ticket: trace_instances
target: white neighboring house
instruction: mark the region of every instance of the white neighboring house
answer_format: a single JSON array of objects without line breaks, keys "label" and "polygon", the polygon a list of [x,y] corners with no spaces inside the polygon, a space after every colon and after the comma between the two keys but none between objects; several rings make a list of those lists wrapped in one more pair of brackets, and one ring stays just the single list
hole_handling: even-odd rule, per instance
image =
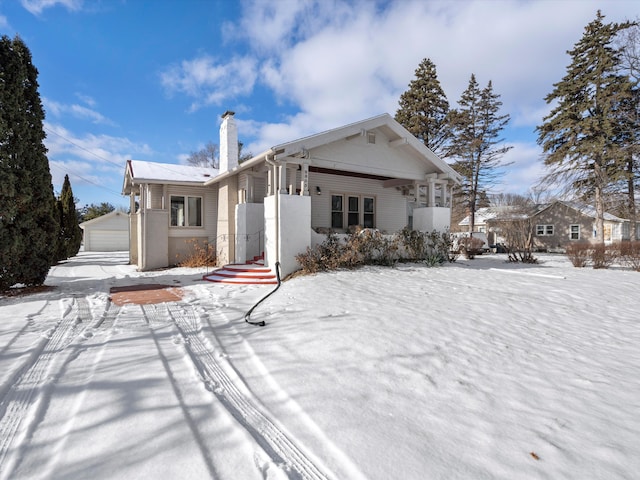
[{"label": "white neighboring house", "polygon": [[297,140],[277,145],[243,162],[238,163],[238,134],[233,112],[225,112],[220,129],[220,169],[214,169],[127,160],[122,194],[130,196],[131,214],[130,260],[142,271],[176,264],[195,240],[215,248],[219,261],[241,263],[263,254],[267,267],[280,263],[283,277],[300,268],[294,256],[323,241],[325,231],[345,232],[357,225],[393,234],[408,225],[420,231],[444,231],[450,227],[451,188],[461,181],[458,174],[388,114],[382,115]]},{"label": "white neighboring house", "polygon": [[129,250],[129,215],[125,213],[117,211],[113,211],[109,213],[78,224],[83,231],[83,237],[84,251],[125,251]]}]

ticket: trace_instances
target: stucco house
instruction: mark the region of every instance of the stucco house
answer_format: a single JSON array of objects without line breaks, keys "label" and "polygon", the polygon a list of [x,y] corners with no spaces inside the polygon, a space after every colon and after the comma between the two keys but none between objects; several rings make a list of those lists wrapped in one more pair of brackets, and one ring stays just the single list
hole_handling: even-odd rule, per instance
[{"label": "stucco house", "polygon": [[[574,202],[556,201],[550,203],[534,205],[525,215],[532,218],[534,247],[539,250],[554,251],[562,251],[569,243],[579,241],[596,242],[596,210],[591,206]],[[509,206],[483,207],[476,212],[475,225],[476,231],[487,232],[490,244],[504,243],[500,235],[499,221],[514,215],[514,211],[522,211]],[[630,239],[630,221],[605,212],[604,217],[604,233],[605,245]],[[468,215],[458,225],[462,227],[468,227],[470,220]]]},{"label": "stucco house", "polygon": [[83,231],[83,239],[84,251],[124,251],[129,249],[129,218],[128,214],[118,211],[113,211],[109,213],[78,224]]},{"label": "stucco house", "polygon": [[451,188],[460,181],[459,175],[390,116],[385,114],[293,141],[277,145],[243,162],[238,164],[238,133],[233,111],[224,113],[220,129],[220,169],[191,167],[130,160],[126,164],[123,191],[130,199],[130,260],[142,271],[176,264],[176,259],[187,253],[190,241],[196,239],[214,246],[220,261],[240,263],[264,254],[265,265],[273,267],[279,261],[284,276],[299,268],[294,256],[325,239],[324,231],[346,231],[357,224],[392,234],[408,225],[423,231],[444,230],[450,227]]}]

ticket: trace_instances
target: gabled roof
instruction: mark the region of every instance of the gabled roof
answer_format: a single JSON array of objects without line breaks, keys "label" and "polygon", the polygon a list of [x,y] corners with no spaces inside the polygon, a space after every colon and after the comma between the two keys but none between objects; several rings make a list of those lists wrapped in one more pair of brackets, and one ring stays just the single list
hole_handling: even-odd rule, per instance
[{"label": "gabled roof", "polygon": [[[486,224],[490,220],[497,218],[497,217],[508,213],[517,207],[511,206],[497,206],[495,207],[482,207],[477,209],[475,213],[475,225],[481,225]],[[463,220],[458,223],[458,225],[463,226],[468,226],[470,222],[470,215],[467,215]]]},{"label": "gabled roof", "polygon": [[108,220],[113,217],[117,217],[122,216],[124,221],[128,222],[128,214],[122,212],[117,210],[108,213],[94,218],[86,221],[79,224],[79,227],[83,229],[88,226],[104,222]]},{"label": "gabled roof", "polygon": [[149,183],[164,184],[184,184],[193,185],[195,184],[204,185],[204,182],[218,175],[219,170],[209,167],[202,167],[186,165],[171,164],[134,160],[127,160],[125,171],[125,178],[123,188],[123,194],[129,194],[131,189],[132,185],[137,184]]},{"label": "gabled roof", "polygon": [[[582,214],[591,218],[596,219],[597,217],[596,211],[593,206],[577,202],[561,201],[558,201],[545,205],[537,211],[535,215],[536,215],[546,210],[552,206],[556,204],[560,204],[572,209]],[[603,216],[605,221],[609,221],[622,223],[629,220],[621,218],[609,213],[605,212]]]},{"label": "gabled roof", "polygon": [[[596,218],[596,212],[594,207],[576,202],[560,201],[556,201],[551,203],[537,204],[532,207],[529,216],[534,217],[555,205],[560,204],[572,209],[584,215],[594,219]],[[513,206],[501,206],[499,207],[484,207],[477,209],[475,216],[475,225],[482,225],[503,215],[508,215],[510,210],[517,208]],[[620,218],[612,214],[604,212],[604,220],[621,223],[629,220]],[[467,216],[457,224],[463,226],[468,226],[470,222],[470,216]]]},{"label": "gabled roof", "polygon": [[305,137],[276,145],[265,151],[242,163],[232,170],[224,173],[206,182],[207,185],[214,183],[226,177],[255,166],[264,162],[266,158],[283,157],[296,157],[303,158],[307,155],[309,150],[338,141],[362,135],[371,130],[380,129],[396,147],[412,149],[425,164],[433,165],[443,176],[459,183],[462,177],[449,165],[435,154],[387,113],[371,118]]}]

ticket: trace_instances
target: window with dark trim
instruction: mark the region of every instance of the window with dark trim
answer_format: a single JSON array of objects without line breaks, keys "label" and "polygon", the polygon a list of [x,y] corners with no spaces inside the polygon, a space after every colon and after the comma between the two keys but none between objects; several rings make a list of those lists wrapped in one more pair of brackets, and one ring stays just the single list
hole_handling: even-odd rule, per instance
[{"label": "window with dark trim", "polygon": [[170,200],[171,204],[170,219],[170,225],[176,227],[201,227],[203,223],[202,220],[202,197],[182,196],[176,196],[172,195]]},{"label": "window with dark trim", "polygon": [[343,215],[344,211],[343,204],[343,195],[332,195],[331,216],[331,228],[342,229],[344,225],[343,220]]},{"label": "window with dark trim", "polygon": [[[333,194],[331,198],[331,228],[340,229],[353,226],[360,225],[366,228],[375,228],[376,221],[375,216],[375,198],[368,196],[341,194]],[[346,199],[346,210],[345,207],[345,197]]]}]

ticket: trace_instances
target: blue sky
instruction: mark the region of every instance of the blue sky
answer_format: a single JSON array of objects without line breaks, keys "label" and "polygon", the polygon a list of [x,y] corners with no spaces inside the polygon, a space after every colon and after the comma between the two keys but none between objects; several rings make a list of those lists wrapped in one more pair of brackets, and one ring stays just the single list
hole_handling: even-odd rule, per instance
[{"label": "blue sky", "polygon": [[0,0],[0,34],[20,35],[30,49],[39,74],[39,89],[46,113],[47,146],[56,193],[67,173],[80,205],[104,202],[126,207],[129,201],[120,195],[126,158],[178,164],[209,141],[217,143],[220,117],[225,110],[235,110],[240,139],[248,152],[258,153],[271,146],[386,112],[395,114],[400,94],[406,90],[422,58],[432,59],[450,104],[455,107],[473,72],[482,88],[490,79],[512,121],[504,132],[505,144],[514,146],[504,160],[513,162],[496,191],[526,193],[543,170],[534,130],[549,109],[543,99],[563,76],[570,59],[566,53],[581,37],[585,26],[594,19],[599,7],[609,22],[639,17],[640,3],[630,0],[451,1],[231,0]]}]

